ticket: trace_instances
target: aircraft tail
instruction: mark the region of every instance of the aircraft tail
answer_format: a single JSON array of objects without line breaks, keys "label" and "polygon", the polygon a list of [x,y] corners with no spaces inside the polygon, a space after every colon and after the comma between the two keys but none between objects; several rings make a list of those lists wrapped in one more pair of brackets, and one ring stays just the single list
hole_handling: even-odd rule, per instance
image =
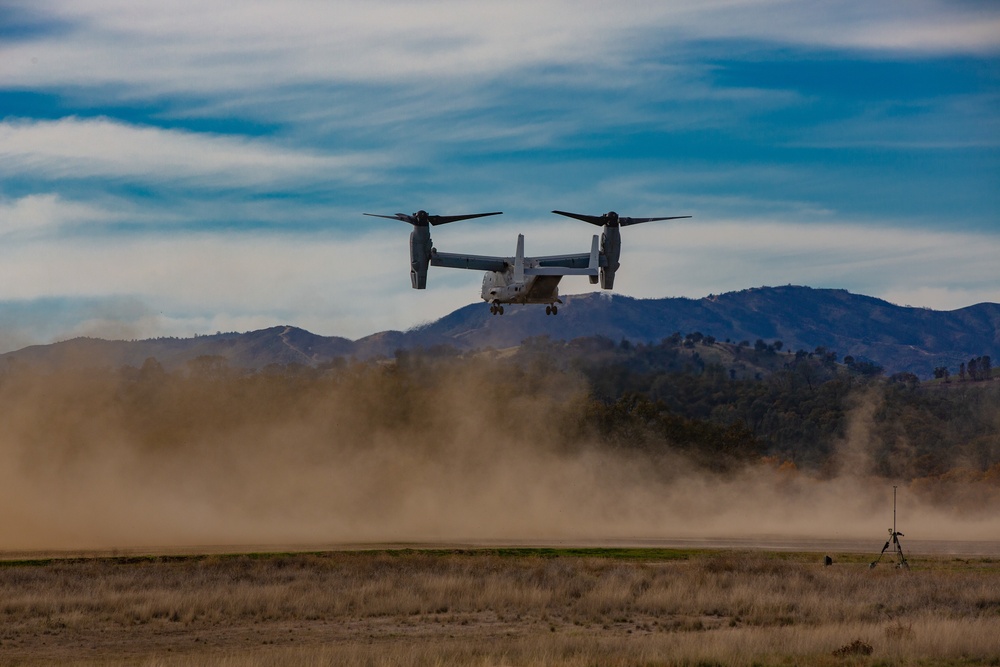
[{"label": "aircraft tail", "polygon": [[525,279],[524,264],[524,236],[520,233],[518,236],[514,268],[514,281],[517,283],[523,283]]}]

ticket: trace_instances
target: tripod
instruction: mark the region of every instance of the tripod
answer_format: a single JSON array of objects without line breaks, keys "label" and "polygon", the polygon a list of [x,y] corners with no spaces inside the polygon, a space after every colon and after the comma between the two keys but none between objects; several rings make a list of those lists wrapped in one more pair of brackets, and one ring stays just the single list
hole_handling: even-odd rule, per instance
[{"label": "tripod", "polygon": [[879,557],[869,565],[870,569],[874,569],[892,544],[897,559],[897,569],[908,569],[909,565],[905,558],[901,544],[898,538],[904,535],[896,530],[896,491],[897,487],[893,485],[893,526],[889,531],[889,538],[883,547]]}]

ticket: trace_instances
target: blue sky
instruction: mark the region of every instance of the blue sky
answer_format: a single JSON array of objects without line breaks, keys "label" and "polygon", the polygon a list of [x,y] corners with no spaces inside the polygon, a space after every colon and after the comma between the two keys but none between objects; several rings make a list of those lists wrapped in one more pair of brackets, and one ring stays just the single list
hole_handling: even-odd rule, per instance
[{"label": "blue sky", "polygon": [[[433,229],[436,246],[451,252],[512,254],[517,232],[525,233],[528,254],[585,252],[596,228],[549,214],[552,209],[637,216],[694,215],[691,220],[627,228],[616,292],[642,297],[694,297],[763,285],[797,284],[842,288],[916,306],[949,310],[1000,297],[1000,5],[990,2],[619,1],[341,2],[284,1],[144,3],[125,0],[0,1],[0,351],[77,335],[127,338],[247,330],[285,323],[352,338],[429,321],[478,299],[479,273],[432,268],[427,291],[409,289],[406,225],[360,215],[425,210],[445,215],[501,210],[506,214]],[[594,289],[582,278],[567,278],[561,291],[571,294]]]}]

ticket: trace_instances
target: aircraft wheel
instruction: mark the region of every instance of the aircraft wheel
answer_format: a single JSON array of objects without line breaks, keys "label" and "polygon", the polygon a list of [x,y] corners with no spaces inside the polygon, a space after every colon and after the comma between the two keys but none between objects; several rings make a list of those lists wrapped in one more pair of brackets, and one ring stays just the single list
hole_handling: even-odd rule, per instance
[{"label": "aircraft wheel", "polygon": [[552,314],[555,315],[558,313],[558,309],[556,305],[553,305],[552,308]]},{"label": "aircraft wheel", "polygon": [[498,311],[500,315],[503,315],[504,313],[504,308],[502,305],[498,307]]},{"label": "aircraft wheel", "polygon": [[546,314],[547,316],[552,314],[552,307],[549,305],[547,305],[546,308]]}]

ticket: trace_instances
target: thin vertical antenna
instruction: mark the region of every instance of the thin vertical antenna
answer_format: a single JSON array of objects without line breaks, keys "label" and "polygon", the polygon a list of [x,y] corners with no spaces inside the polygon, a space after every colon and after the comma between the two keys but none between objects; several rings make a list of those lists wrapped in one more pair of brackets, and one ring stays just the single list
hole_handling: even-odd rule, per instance
[{"label": "thin vertical antenna", "polygon": [[897,510],[897,486],[893,484],[893,525],[889,532],[889,539],[885,544],[877,559],[873,561],[869,564],[869,568],[874,568],[880,561],[887,550],[892,546],[898,559],[897,568],[909,568],[904,555],[899,539],[903,535],[897,532],[896,528]]}]

